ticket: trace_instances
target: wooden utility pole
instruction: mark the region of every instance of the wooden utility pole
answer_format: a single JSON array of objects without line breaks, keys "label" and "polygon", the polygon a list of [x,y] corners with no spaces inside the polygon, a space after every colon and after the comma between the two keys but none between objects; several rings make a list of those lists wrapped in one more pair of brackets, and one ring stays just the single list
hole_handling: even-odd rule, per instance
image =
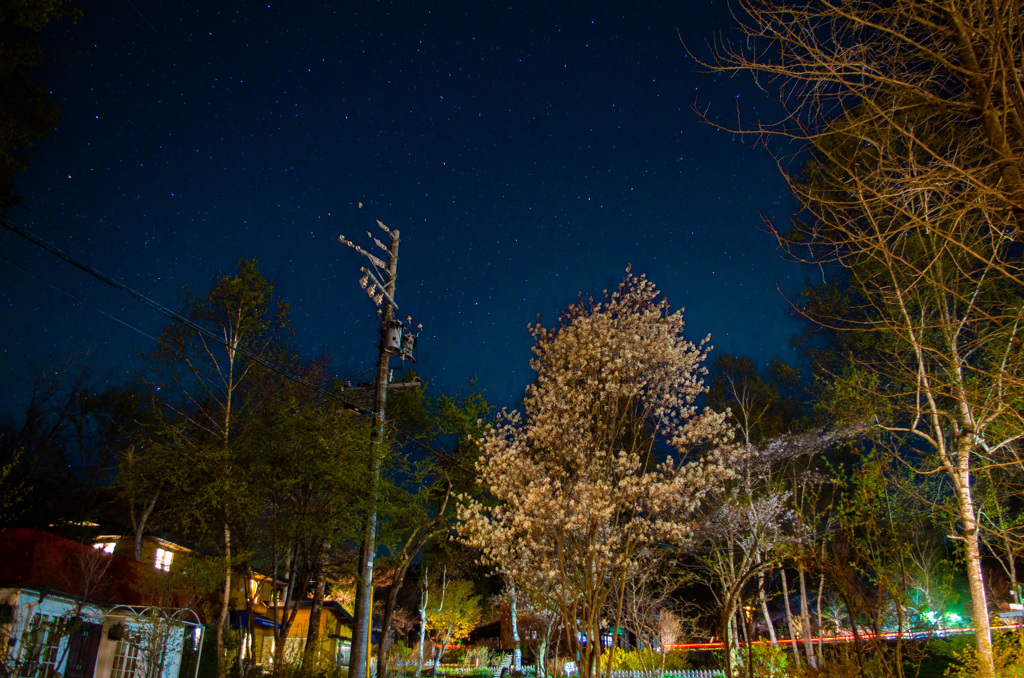
[{"label": "wooden utility pole", "polygon": [[[394,301],[397,273],[399,230],[389,230],[378,221],[378,225],[388,231],[391,239],[386,266],[386,274],[382,294],[378,297],[371,293],[381,306],[381,325],[373,411],[374,422],[371,432],[371,470],[370,505],[365,519],[363,539],[360,550],[359,576],[357,583],[349,673],[350,678],[367,678],[369,672],[373,573],[376,538],[377,516],[376,503],[383,451],[386,397],[389,378],[389,362],[391,357],[400,353],[400,340],[396,341],[396,327],[400,328],[401,324],[395,321],[394,314],[396,307]],[[351,247],[370,259],[371,263],[380,262],[376,258],[339,236],[341,242]]]}]

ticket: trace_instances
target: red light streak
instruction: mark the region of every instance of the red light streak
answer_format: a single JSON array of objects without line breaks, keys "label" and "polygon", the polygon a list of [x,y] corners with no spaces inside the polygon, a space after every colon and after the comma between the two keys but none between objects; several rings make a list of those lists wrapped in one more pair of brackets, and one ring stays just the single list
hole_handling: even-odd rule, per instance
[{"label": "red light streak", "polygon": [[[902,634],[904,639],[917,639],[935,635],[940,636],[975,632],[973,627],[942,630],[907,631]],[[724,649],[725,643],[719,642],[690,643],[676,644],[668,646],[670,650],[707,650]],[[854,642],[854,636],[850,635],[842,636],[828,636],[811,639],[813,643]],[[991,630],[1009,630],[1019,628],[1016,624],[992,625]],[[897,632],[882,633],[881,638],[885,640],[894,640],[901,635]],[[868,640],[877,638],[877,634],[860,634],[859,638]],[[779,639],[776,644],[783,645],[791,645],[794,641],[790,639]],[[771,641],[763,640],[753,641],[754,646],[768,645]],[[746,643],[742,642],[738,645],[745,647]],[[798,643],[803,641],[798,639]]]}]

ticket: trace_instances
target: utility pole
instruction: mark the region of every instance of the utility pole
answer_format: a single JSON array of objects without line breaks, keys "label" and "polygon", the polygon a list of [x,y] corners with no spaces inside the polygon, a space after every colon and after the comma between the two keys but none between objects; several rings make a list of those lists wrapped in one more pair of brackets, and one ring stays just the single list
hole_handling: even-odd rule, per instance
[{"label": "utility pole", "polygon": [[[394,302],[400,235],[399,229],[391,230],[378,220],[377,225],[391,236],[385,262],[339,235],[339,241],[353,249],[368,259],[372,268],[363,267],[361,285],[380,308],[381,326],[373,408],[373,425],[371,431],[371,471],[370,504],[364,524],[356,592],[354,621],[349,670],[349,678],[367,678],[369,671],[372,612],[372,592],[377,520],[376,503],[383,451],[386,397],[389,379],[389,361],[393,355],[405,354],[402,333],[403,324],[393,316],[398,304]],[[385,268],[385,278],[381,281],[377,272]],[[373,239],[380,249],[385,249],[383,242]]]}]

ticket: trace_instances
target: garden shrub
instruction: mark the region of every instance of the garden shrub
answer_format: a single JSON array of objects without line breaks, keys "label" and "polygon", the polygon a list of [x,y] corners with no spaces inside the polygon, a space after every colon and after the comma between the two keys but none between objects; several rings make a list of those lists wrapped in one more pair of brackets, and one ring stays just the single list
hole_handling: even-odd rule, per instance
[{"label": "garden shrub", "polygon": [[[790,670],[791,656],[781,646],[768,644],[753,645],[750,651],[753,659],[753,675],[765,678],[779,678],[791,675]],[[747,660],[747,654],[743,651],[742,659]]]},{"label": "garden shrub", "polygon": [[[1024,632],[1015,632],[998,635],[993,638],[993,652],[997,678],[1024,678]],[[979,664],[974,646],[969,646],[956,653],[945,674],[949,678],[972,678],[979,675]]]},{"label": "garden shrub", "polygon": [[[613,669],[617,670],[640,671],[659,671],[662,666],[662,653],[650,649],[630,650],[616,649],[612,661]],[[685,670],[690,668],[690,663],[685,652],[679,650],[666,652],[664,670]],[[602,656],[602,666],[607,659]]]}]

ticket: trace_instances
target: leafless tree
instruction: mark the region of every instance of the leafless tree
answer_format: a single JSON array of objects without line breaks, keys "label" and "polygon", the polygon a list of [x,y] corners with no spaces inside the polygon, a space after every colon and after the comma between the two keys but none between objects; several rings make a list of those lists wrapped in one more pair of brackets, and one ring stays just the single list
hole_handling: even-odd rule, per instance
[{"label": "leafless tree", "polygon": [[845,312],[812,314],[816,321],[838,330],[876,333],[870,354],[858,356],[837,386],[870,406],[879,430],[917,445],[928,471],[946,474],[956,498],[959,538],[963,541],[982,676],[990,678],[994,671],[973,484],[984,467],[1019,463],[1007,455],[1024,430],[1019,409],[1013,406],[1021,391],[1021,287],[1024,277],[1018,245],[1024,233],[1024,18],[1014,0],[908,0],[896,3],[825,0],[736,0],[732,7],[745,39],[715,41],[704,64],[719,72],[749,72],[781,108],[776,120],[742,121],[730,126],[756,134],[777,152],[779,166],[806,210],[790,233],[769,224],[786,253],[802,262],[840,265],[852,280],[854,305]]}]

